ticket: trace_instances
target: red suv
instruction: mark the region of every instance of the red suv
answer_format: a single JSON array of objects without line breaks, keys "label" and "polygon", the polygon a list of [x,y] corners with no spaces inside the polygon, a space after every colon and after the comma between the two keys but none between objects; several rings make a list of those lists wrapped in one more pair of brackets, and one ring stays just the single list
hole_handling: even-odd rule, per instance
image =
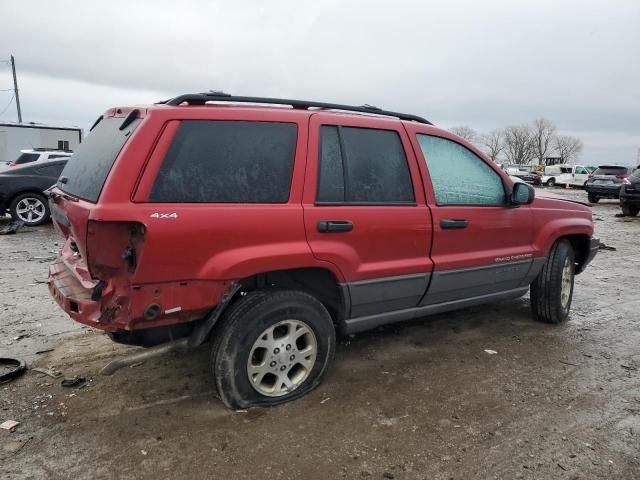
[{"label": "red suv", "polygon": [[510,177],[471,144],[419,117],[375,108],[211,93],[183,95],[156,105],[110,109],[94,124],[92,131],[70,160],[49,197],[53,221],[66,239],[57,261],[50,267],[49,288],[54,298],[74,320],[108,332],[115,341],[167,350],[173,346],[197,346],[211,339],[211,369],[222,400],[231,408],[276,404],[302,396],[318,385],[334,355],[336,329],[349,334],[389,323],[493,301],[521,297],[530,289],[534,317],[555,324],[568,318],[575,275],[584,269],[597,252],[590,209],[576,202],[534,197],[533,188]]}]

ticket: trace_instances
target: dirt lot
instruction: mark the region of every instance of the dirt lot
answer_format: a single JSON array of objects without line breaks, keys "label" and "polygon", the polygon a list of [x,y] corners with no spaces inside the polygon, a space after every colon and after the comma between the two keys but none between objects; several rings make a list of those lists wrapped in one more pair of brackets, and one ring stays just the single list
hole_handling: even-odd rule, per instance
[{"label": "dirt lot", "polygon": [[[105,362],[133,349],[112,344],[104,335],[84,329],[65,317],[49,297],[43,280],[59,239],[50,226],[23,230],[17,235],[0,238],[0,356],[16,355],[28,360],[31,367],[55,368],[66,376],[83,375],[90,381],[83,389],[64,389],[58,380],[31,370],[18,380],[0,386],[0,422],[11,418],[22,423],[12,432],[0,430],[0,478],[72,478],[77,479],[116,478],[295,478],[316,479],[339,478],[453,479],[488,478],[640,478],[640,246],[640,219],[615,218],[616,203],[604,201],[594,207],[597,235],[617,251],[601,251],[587,271],[578,277],[570,322],[556,327],[533,322],[529,314],[529,297],[388,327],[340,341],[333,370],[319,389],[301,400],[276,408],[229,412],[214,396],[206,367],[207,349],[162,358],[123,370],[108,378],[96,375]],[[585,192],[558,190],[559,194],[585,199]]]}]

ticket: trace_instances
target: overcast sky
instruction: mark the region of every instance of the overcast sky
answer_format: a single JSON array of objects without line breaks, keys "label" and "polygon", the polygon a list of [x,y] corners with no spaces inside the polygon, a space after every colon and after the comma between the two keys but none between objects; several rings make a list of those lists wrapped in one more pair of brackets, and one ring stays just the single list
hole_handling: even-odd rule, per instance
[{"label": "overcast sky", "polygon": [[[369,103],[388,109],[420,114],[440,126],[468,125],[481,132],[542,117],[551,119],[561,132],[581,137],[585,147],[579,162],[596,165],[606,163],[637,164],[640,145],[640,0],[576,1],[330,1],[121,1],[14,1],[0,0],[0,61],[15,55],[24,120],[79,125],[86,129],[109,106],[154,102],[181,93],[220,89],[234,94],[299,98],[355,104]],[[12,88],[9,65],[0,64],[0,90]],[[0,113],[11,99],[11,92],[0,91]],[[11,104],[0,120],[16,120],[15,105]]]}]

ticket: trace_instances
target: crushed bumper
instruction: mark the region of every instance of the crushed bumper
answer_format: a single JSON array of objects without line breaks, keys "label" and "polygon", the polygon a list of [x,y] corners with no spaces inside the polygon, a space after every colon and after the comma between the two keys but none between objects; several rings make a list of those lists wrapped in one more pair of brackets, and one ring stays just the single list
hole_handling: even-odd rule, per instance
[{"label": "crushed bumper", "polygon": [[91,300],[92,289],[86,288],[60,259],[49,267],[48,286],[51,295],[64,311],[76,321],[89,326],[101,328],[100,322],[101,312],[99,302]]}]

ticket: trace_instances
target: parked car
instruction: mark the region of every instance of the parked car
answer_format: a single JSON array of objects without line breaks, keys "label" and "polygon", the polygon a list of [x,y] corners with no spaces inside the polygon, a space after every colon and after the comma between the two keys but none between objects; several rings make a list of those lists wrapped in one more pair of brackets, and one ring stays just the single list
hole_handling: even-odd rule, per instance
[{"label": "parked car", "polygon": [[524,172],[514,175],[514,176],[519,178],[527,183],[538,186],[542,185],[542,176],[540,173],[533,171]]},{"label": "parked car", "polygon": [[619,195],[622,213],[627,216],[636,216],[640,211],[640,165],[638,165],[633,173],[627,178],[623,180]]},{"label": "parked car", "polygon": [[6,164],[9,167],[17,167],[32,163],[42,163],[55,160],[67,159],[71,156],[73,152],[69,150],[63,150],[39,148],[29,149],[21,150],[20,156],[16,159]]},{"label": "parked car", "polygon": [[50,219],[50,212],[47,200],[43,192],[50,187],[55,184],[68,160],[54,160],[43,164],[39,163],[14,168],[0,173],[0,214],[4,215],[8,211],[14,220],[22,221],[26,226],[36,226],[44,223]]},{"label": "parked car", "polygon": [[542,178],[541,174],[533,170],[532,166],[526,165],[508,165],[504,168],[506,172],[513,177],[519,178],[527,183],[535,185],[542,185]]},{"label": "parked car", "polygon": [[611,198],[615,199],[619,198],[620,190],[624,182],[628,177],[630,172],[628,167],[620,166],[599,166],[589,178],[585,188],[587,192],[589,202],[596,203],[602,198]]},{"label": "parked car", "polygon": [[587,167],[582,165],[572,165],[574,166],[567,165],[565,166],[561,165],[559,166],[561,173],[555,179],[555,184],[562,186],[569,186],[581,188],[586,188],[586,182],[588,181],[590,173]]},{"label": "parked car", "polygon": [[[559,323],[569,318],[575,274],[582,272],[597,252],[590,208],[577,202],[538,197],[531,186],[511,178],[471,143],[416,116],[366,107],[209,93],[183,95],[149,107],[117,107],[106,112],[70,160],[49,197],[54,223],[66,240],[50,271],[48,282],[52,296],[73,320],[108,332],[114,341],[137,345],[159,345],[144,358],[172,349],[194,347],[211,339],[210,369],[222,401],[231,408],[278,404],[302,396],[320,384],[334,355],[336,331],[353,334],[389,323],[489,302],[520,297],[530,289],[533,315],[542,322]],[[134,360],[132,356],[104,368],[107,373]]]}]

